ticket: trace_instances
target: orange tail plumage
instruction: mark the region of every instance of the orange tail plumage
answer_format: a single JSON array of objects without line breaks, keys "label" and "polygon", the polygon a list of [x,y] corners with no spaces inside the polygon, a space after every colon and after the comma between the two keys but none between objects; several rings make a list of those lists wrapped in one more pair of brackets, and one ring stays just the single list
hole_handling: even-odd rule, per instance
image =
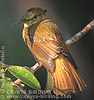
[{"label": "orange tail plumage", "polygon": [[62,95],[67,94],[71,92],[72,93],[77,93],[77,91],[82,91],[86,86],[85,82],[83,80],[79,74],[77,72],[72,65],[68,60],[63,54],[60,54],[55,60],[55,70],[52,74],[54,81],[54,85],[53,92],[58,95]]}]

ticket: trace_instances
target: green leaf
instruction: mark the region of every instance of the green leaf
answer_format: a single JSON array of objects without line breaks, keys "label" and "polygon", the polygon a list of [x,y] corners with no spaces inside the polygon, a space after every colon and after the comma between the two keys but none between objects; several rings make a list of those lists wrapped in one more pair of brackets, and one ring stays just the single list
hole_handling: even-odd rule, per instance
[{"label": "green leaf", "polygon": [[0,89],[0,100],[10,100],[13,94],[12,89],[13,91],[12,82],[11,84],[11,79],[6,77],[5,79],[1,79],[0,82],[2,82],[3,83]]},{"label": "green leaf", "polygon": [[28,70],[24,67],[16,66],[10,66],[12,67],[8,67],[8,71],[12,74],[19,79],[24,83],[30,87],[35,89],[39,89],[37,90],[41,89],[40,85],[38,81],[34,75]]}]

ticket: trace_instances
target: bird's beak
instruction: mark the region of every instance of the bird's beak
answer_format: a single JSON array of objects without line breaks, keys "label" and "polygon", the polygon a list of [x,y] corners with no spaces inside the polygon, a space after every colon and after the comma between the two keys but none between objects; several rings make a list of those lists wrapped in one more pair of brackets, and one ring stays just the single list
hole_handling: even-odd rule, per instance
[{"label": "bird's beak", "polygon": [[25,21],[26,23],[26,19],[22,19],[18,21],[17,24],[24,24]]},{"label": "bird's beak", "polygon": [[17,24],[24,24],[25,21],[26,23],[26,19],[22,19],[12,24],[11,27]]}]

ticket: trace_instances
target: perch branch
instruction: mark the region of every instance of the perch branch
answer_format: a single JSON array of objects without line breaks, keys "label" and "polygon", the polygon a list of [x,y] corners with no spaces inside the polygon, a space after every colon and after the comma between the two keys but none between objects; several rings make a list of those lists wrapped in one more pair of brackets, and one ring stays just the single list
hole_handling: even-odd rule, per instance
[{"label": "perch branch", "polygon": [[65,45],[69,46],[74,43],[78,41],[80,39],[90,30],[94,27],[94,20],[92,21],[85,27],[80,31],[72,37],[64,42],[67,44]]}]

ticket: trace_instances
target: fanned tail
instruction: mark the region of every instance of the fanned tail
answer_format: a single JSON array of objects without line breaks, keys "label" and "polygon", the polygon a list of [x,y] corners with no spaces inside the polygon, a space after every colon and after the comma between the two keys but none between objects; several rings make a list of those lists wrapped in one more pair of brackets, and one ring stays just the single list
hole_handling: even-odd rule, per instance
[{"label": "fanned tail", "polygon": [[84,81],[78,73],[74,68],[70,62],[68,61],[67,57],[66,57],[62,54],[60,54],[55,60],[55,70],[52,74],[54,81],[54,85],[53,92],[58,95],[62,95],[70,93],[77,93],[77,91],[82,91],[86,86],[85,82]]}]

